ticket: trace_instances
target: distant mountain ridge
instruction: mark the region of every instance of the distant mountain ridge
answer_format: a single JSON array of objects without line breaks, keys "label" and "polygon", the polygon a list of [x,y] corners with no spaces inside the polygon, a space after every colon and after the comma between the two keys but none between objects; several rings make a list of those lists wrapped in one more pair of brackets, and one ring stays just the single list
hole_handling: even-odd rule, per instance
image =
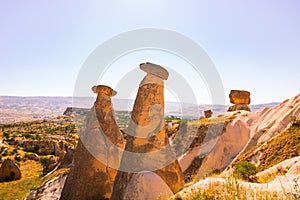
[{"label": "distant mountain ridge", "polygon": [[[78,97],[73,99],[73,97],[48,97],[44,96],[34,97],[8,96],[0,96],[0,124],[1,124],[19,121],[24,121],[38,119],[47,119],[59,116],[63,114],[67,107],[90,108],[93,104],[95,98],[83,97]],[[213,110],[215,115],[221,114],[225,112],[229,106],[227,105],[210,105],[204,104],[199,106],[194,104],[189,103],[185,103],[171,102],[165,101],[165,115],[169,115],[185,117],[190,118],[197,118],[203,115],[203,111],[209,109]],[[117,111],[131,111],[135,100],[127,99],[113,99],[114,109]],[[254,105],[250,106],[253,112],[257,111],[265,107],[272,107],[278,105],[278,103],[273,103]]]}]

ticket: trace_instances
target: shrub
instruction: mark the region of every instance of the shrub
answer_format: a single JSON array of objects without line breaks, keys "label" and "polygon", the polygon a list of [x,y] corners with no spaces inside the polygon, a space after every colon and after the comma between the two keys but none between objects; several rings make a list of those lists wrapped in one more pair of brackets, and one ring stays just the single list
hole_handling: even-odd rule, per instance
[{"label": "shrub", "polygon": [[290,117],[290,121],[293,127],[294,126],[300,126],[300,118],[297,116],[293,116],[295,115],[291,116]]},{"label": "shrub", "polygon": [[17,154],[18,152],[19,151],[15,148],[10,152],[9,156],[10,154],[11,156]]},{"label": "shrub", "polygon": [[14,160],[20,162],[22,159],[20,155],[18,154],[17,153],[14,157]]},{"label": "shrub", "polygon": [[14,154],[18,153],[18,150],[15,148],[11,151],[15,153]]},{"label": "shrub", "polygon": [[9,139],[10,136],[8,132],[4,132],[3,135],[6,139]]},{"label": "shrub", "polygon": [[15,163],[19,168],[20,166],[20,161],[16,160],[15,159]]},{"label": "shrub", "polygon": [[35,139],[37,140],[41,140],[42,138],[40,135],[36,134]]},{"label": "shrub", "polygon": [[31,154],[26,152],[23,157],[24,159],[28,159],[30,155]]},{"label": "shrub", "polygon": [[250,162],[246,161],[242,161],[234,166],[234,176],[239,179],[241,179],[247,181],[253,182],[255,181],[255,177],[254,176],[258,171],[257,167]]},{"label": "shrub", "polygon": [[214,168],[211,173],[212,174],[218,175],[221,174],[221,170],[217,168]]},{"label": "shrub", "polygon": [[2,154],[3,158],[4,157],[9,155],[7,150],[5,150]]},{"label": "shrub", "polygon": [[33,152],[37,153],[36,152],[38,151],[40,147],[38,146],[34,146]]},{"label": "shrub", "polygon": [[40,159],[40,161],[42,165],[42,166],[46,166],[47,163],[49,159],[48,157],[44,157]]},{"label": "shrub", "polygon": [[39,187],[36,185],[34,185],[30,187],[30,191],[37,190]]},{"label": "shrub", "polygon": [[34,140],[36,138],[35,135],[34,135],[30,133],[24,133],[21,135],[24,135],[22,136],[26,138],[24,139],[33,139]]}]

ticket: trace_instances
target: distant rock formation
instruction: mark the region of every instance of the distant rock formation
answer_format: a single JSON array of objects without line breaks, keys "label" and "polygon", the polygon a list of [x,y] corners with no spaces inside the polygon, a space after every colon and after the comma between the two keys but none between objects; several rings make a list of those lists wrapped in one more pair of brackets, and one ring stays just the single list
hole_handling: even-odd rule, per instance
[{"label": "distant rock formation", "polygon": [[0,157],[1,155],[4,156],[8,155],[8,151],[7,147],[3,145],[4,146],[0,146]]},{"label": "distant rock formation", "polygon": [[22,141],[21,145],[23,146],[24,151],[31,152],[33,152],[39,155],[54,155],[59,156],[63,150],[64,151],[65,151],[65,147],[62,141],[61,142],[57,142],[50,140],[31,140],[29,141],[25,140],[27,141]]},{"label": "distant rock formation", "polygon": [[251,113],[251,110],[248,105],[249,105],[251,100],[250,99],[250,92],[242,90],[231,90],[230,95],[229,93],[230,102],[235,105],[229,107],[228,112],[230,112],[240,110],[250,111]]},{"label": "distant rock formation", "polygon": [[40,161],[40,160],[39,156],[35,153],[31,153],[28,157],[29,160]]},{"label": "distant rock formation", "polygon": [[251,100],[250,99],[250,92],[243,90],[231,90],[229,97],[230,97],[230,102],[233,104],[244,104],[249,105]]},{"label": "distant rock formation", "polygon": [[[161,66],[150,63],[143,63],[139,67],[147,73],[147,74],[140,84],[137,96],[135,101],[130,123],[126,132],[127,134],[127,141],[125,151],[135,153],[137,159],[132,159],[129,154],[123,154],[121,165],[121,168],[130,169],[134,172],[128,172],[119,170],[117,174],[111,199],[143,199],[145,196],[141,194],[142,190],[148,191],[146,187],[142,189],[137,181],[135,181],[137,175],[135,174],[148,169],[153,163],[158,161],[163,162],[167,161],[171,156],[166,153],[159,158],[151,158],[144,156],[148,153],[157,151],[169,145],[169,140],[165,131],[164,114],[164,82],[162,81],[168,79],[168,71],[161,67]],[[160,169],[153,171],[170,189],[174,193],[178,192],[184,186],[183,175],[177,159],[170,164]],[[148,180],[149,185],[155,184],[158,182],[151,179],[152,180]],[[162,194],[166,190],[162,186],[161,190]],[[155,199],[159,198],[158,196],[154,197],[152,195],[151,199]],[[132,198],[128,192],[135,196]]]},{"label": "distant rock formation", "polygon": [[211,111],[213,110],[205,110],[204,112],[205,118],[209,118],[212,117],[213,112]]},{"label": "distant rock formation", "polygon": [[[74,199],[78,200],[93,199],[101,199],[110,198],[114,181],[117,171],[109,166],[110,163],[115,162],[117,166],[122,156],[118,154],[111,149],[107,147],[108,141],[112,142],[121,149],[124,149],[125,142],[121,133],[114,119],[112,102],[110,97],[116,93],[109,87],[101,85],[99,86],[95,86],[92,90],[97,93],[97,98],[93,106],[87,116],[85,128],[86,129],[81,132],[79,141],[74,154],[73,163],[68,176],[62,192],[61,199],[66,200]],[[100,159],[96,156],[104,157],[106,159]]]},{"label": "distant rock formation", "polygon": [[17,180],[21,179],[21,172],[19,168],[14,162],[14,161],[9,158],[5,159],[7,160],[4,160],[0,168],[0,182],[5,182],[10,181]]},{"label": "distant rock formation", "polygon": [[45,174],[52,171],[57,165],[58,164],[55,158],[53,157],[55,156],[51,156],[48,160],[46,164],[43,169],[43,173]]},{"label": "distant rock formation", "polygon": [[73,114],[84,115],[86,115],[89,111],[91,109],[85,108],[81,108],[71,107],[67,107],[63,114],[64,115],[69,116]]},{"label": "distant rock formation", "polygon": [[239,110],[243,110],[251,112],[251,110],[249,106],[245,104],[238,104],[236,105],[230,106],[228,110],[228,112],[238,111]]}]

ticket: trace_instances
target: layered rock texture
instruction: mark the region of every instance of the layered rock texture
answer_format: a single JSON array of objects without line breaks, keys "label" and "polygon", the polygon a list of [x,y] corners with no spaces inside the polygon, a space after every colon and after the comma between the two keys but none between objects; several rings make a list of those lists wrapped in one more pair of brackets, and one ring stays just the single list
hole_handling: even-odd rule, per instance
[{"label": "layered rock texture", "polygon": [[63,143],[64,142],[57,142],[49,140],[41,141],[43,140],[34,140],[32,141],[23,141],[22,145],[25,151],[32,152],[34,152],[39,155],[54,155],[59,156],[63,150],[64,151],[65,151],[65,147]]},{"label": "layered rock texture", "polygon": [[250,92],[242,90],[231,90],[230,95],[229,93],[230,102],[235,105],[229,107],[228,111],[230,112],[234,111],[241,110],[251,111],[248,105],[249,105],[251,100],[250,99]]},{"label": "layered rock texture", "polygon": [[201,177],[209,175],[213,169],[217,169],[222,170],[226,168],[230,164],[232,160],[244,147],[247,143],[250,137],[250,132],[248,128],[242,123],[244,122],[237,120],[239,121],[234,121],[225,125],[225,127],[222,133],[218,138],[216,142],[210,152],[206,156],[201,165],[197,173],[198,176]]},{"label": "layered rock texture", "polygon": [[60,198],[64,183],[65,183],[67,176],[68,175],[60,175],[58,176],[44,184],[42,187],[37,190],[32,191],[24,200],[56,200]]},{"label": "layered rock texture", "polygon": [[[136,100],[135,101],[130,123],[128,128],[125,132],[127,133],[127,141],[125,149],[125,152],[132,152],[130,153],[124,153],[119,170],[117,174],[111,199],[135,199],[131,197],[136,197],[136,199],[142,199],[146,195],[141,195],[143,190],[150,194],[150,190],[146,188],[141,189],[141,185],[138,184],[140,179],[144,180],[145,175],[136,175],[142,171],[154,171],[152,172],[159,176],[152,176],[146,179],[151,185],[160,182],[165,182],[172,192],[174,193],[183,188],[183,175],[181,169],[177,160],[169,162],[167,161],[175,157],[175,153],[164,151],[157,153],[160,150],[169,146],[169,142],[168,137],[165,131],[164,120],[164,82],[162,81],[168,79],[168,71],[161,67],[161,66],[150,63],[145,63],[140,65],[140,68],[148,74],[146,75],[140,84]],[[160,193],[167,192],[166,187],[161,187]],[[152,195],[150,199],[157,199],[159,196]],[[157,179],[161,179],[161,181],[157,181]]]},{"label": "layered rock texture", "polygon": [[121,158],[119,152],[114,149],[107,147],[110,142],[114,144],[121,149],[124,149],[125,142],[119,129],[114,119],[111,98],[115,93],[110,87],[101,85],[99,86],[95,86],[92,90],[97,94],[97,98],[93,106],[87,116],[85,130],[82,131],[80,137],[77,147],[74,154],[74,158],[71,169],[62,192],[61,199],[65,200],[74,199],[78,200],[91,199],[101,199],[110,198],[114,181],[117,171],[115,168],[109,166],[118,166]]},{"label": "layered rock texture", "polygon": [[21,179],[21,172],[19,168],[14,162],[14,161],[9,158],[5,159],[7,160],[4,160],[0,168],[0,182],[17,180]]},{"label": "layered rock texture", "polygon": [[[213,127],[217,125],[210,125],[209,130],[199,128],[197,134],[206,138],[198,141],[198,145],[193,147],[179,158],[180,165],[186,174],[197,174],[198,177],[204,177],[212,173],[213,169],[223,170],[230,166],[232,166],[245,156],[246,153],[252,163],[256,165],[259,165],[264,154],[262,153],[267,143],[270,143],[272,138],[281,138],[280,133],[284,133],[291,125],[291,116],[299,116],[300,110],[300,94],[299,94],[293,98],[289,99],[274,107],[267,107],[257,112],[253,113],[246,111],[240,111],[230,112],[226,114],[228,122],[224,123],[224,127],[219,136],[211,137],[213,133],[218,133]],[[249,156],[247,152],[251,151],[250,150],[253,151]],[[257,148],[254,152],[252,148]],[[283,143],[282,146],[287,145]]]}]

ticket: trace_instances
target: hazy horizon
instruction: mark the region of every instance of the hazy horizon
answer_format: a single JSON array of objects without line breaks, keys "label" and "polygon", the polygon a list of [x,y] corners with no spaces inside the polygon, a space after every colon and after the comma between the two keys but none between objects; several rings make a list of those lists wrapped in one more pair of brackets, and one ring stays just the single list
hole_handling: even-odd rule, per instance
[{"label": "hazy horizon", "polygon": [[[55,98],[75,98],[72,96],[38,96],[26,96],[8,95],[0,95],[0,97],[4,97],[21,98]],[[273,102],[257,103],[250,103],[250,106],[260,105],[269,104],[278,104],[282,102],[278,102],[274,101]],[[194,105],[213,105],[213,104],[208,104],[204,103],[200,104],[195,104],[187,102],[181,102],[179,103]],[[122,100],[126,101],[130,100],[131,101],[135,101],[135,99],[130,99],[116,98],[112,97],[112,100]],[[165,100],[166,103],[178,103],[180,102],[175,101]],[[96,96],[92,97],[75,97],[78,98],[90,98],[94,100],[96,99]],[[222,106],[227,106],[233,105],[234,104],[228,103],[226,103],[226,104]],[[215,104],[216,105],[221,106],[223,105],[219,104]]]},{"label": "hazy horizon", "polygon": [[[136,29],[147,28],[165,29],[174,31],[186,36],[197,43],[204,49],[215,65],[223,84],[226,104],[230,103],[228,96],[231,89],[246,90],[251,92],[251,104],[257,104],[273,102],[281,102],[298,94],[300,82],[299,75],[300,53],[300,15],[298,11],[300,7],[300,1],[290,0],[286,2],[268,0],[263,2],[256,0],[250,2],[233,0],[227,1],[170,1],[140,1],[134,0],[127,2],[117,0],[111,1],[97,1],[91,0],[87,2],[56,1],[34,1],[30,0],[25,2],[2,2],[0,9],[0,25],[1,29],[0,38],[0,65],[1,69],[0,82],[0,95],[17,96],[72,96],[78,74],[83,64],[92,51],[98,46],[115,35]],[[149,61],[160,64],[181,74],[192,88],[198,101],[203,104],[211,102],[210,93],[204,80],[194,75],[189,65],[176,56],[157,51],[133,52],[113,62],[110,69],[95,85],[101,83],[115,88],[123,76],[131,70],[138,68],[139,63]],[[176,100],[176,95],[170,90],[166,95],[166,100]],[[136,80],[132,80],[137,87],[145,73],[141,71]],[[133,98],[138,88],[134,88],[128,96],[115,96],[120,97]]]}]

